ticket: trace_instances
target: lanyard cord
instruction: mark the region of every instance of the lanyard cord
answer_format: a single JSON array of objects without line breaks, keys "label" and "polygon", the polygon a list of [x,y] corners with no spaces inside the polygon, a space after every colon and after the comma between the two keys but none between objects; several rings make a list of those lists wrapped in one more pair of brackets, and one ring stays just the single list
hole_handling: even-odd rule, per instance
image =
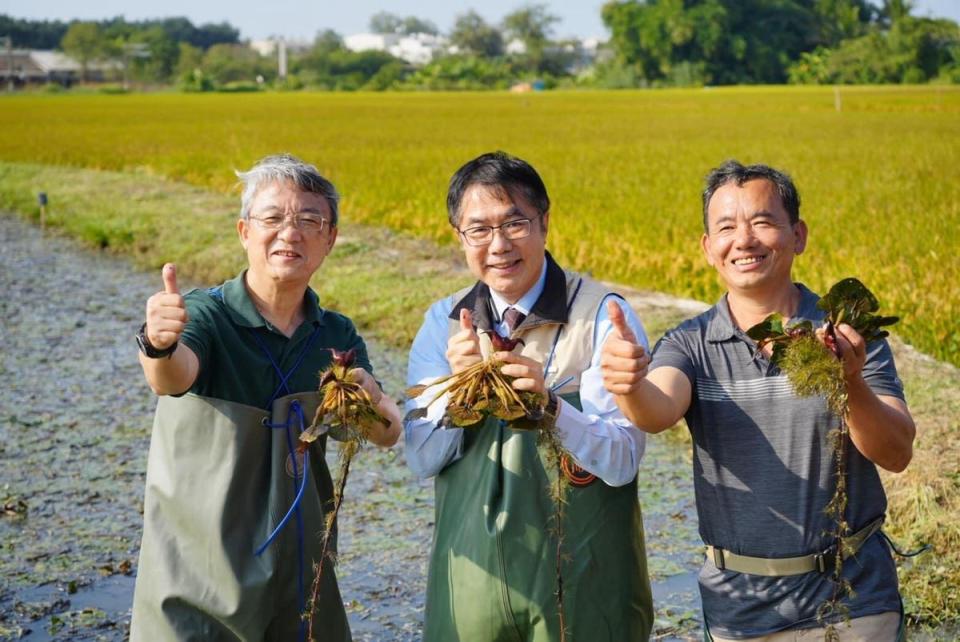
[{"label": "lanyard cord", "polygon": [[282,393],[292,394],[287,383],[292,374],[298,369],[313,343],[319,335],[320,328],[316,327],[304,346],[290,370],[285,374],[277,363],[269,349],[261,337],[251,328],[251,335],[257,343],[270,362],[280,381],[280,382],[266,405],[266,409],[269,411],[272,404]]},{"label": "lanyard cord", "polygon": [[[260,556],[273,542],[289,521],[292,515],[296,516],[298,555],[298,587],[299,609],[302,613],[305,609],[304,565],[304,528],[301,503],[306,488],[309,468],[309,449],[304,449],[302,464],[303,474],[301,478],[291,427],[296,426],[298,437],[306,428],[306,420],[300,400],[294,399],[290,404],[285,422],[279,423],[271,423],[268,417],[264,417],[262,424],[271,430],[284,429],[288,452],[293,470],[295,497],[287,512],[268,537],[254,552],[254,556]],[[284,373],[261,337],[251,328],[251,334],[262,351],[268,358],[280,382],[267,404],[268,412],[281,393],[292,394],[287,382],[302,363],[311,346],[319,335],[320,328],[316,327],[301,351],[292,367]],[[301,621],[299,639],[305,640],[306,622]],[[301,482],[297,488],[297,479]]]},{"label": "lanyard cord", "polygon": [[[553,341],[549,355],[543,369],[546,374],[554,358],[555,354],[564,326],[562,323],[558,328]],[[573,294],[568,303],[567,310],[567,315],[568,319],[574,303],[583,284],[582,277],[578,282]],[[568,378],[551,386],[551,390],[556,390],[570,381],[573,377]]]}]

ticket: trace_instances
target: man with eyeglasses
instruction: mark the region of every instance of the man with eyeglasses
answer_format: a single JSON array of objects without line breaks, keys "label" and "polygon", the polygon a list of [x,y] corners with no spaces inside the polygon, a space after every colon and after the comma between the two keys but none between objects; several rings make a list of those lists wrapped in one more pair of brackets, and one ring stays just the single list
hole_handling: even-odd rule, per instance
[{"label": "man with eyeglasses", "polygon": [[[483,155],[462,166],[451,179],[447,199],[448,217],[477,283],[431,305],[409,356],[408,385],[428,384],[448,374],[459,372],[492,354],[490,333],[522,340],[522,350],[495,353],[516,390],[538,392],[543,406],[531,410],[541,430],[555,431],[570,456],[562,464],[570,486],[563,512],[562,569],[566,631],[575,640],[646,640],[652,627],[652,608],[636,479],[645,436],[624,418],[601,382],[599,352],[611,329],[605,303],[613,300],[639,338],[645,337],[642,326],[626,302],[595,281],[560,267],[545,249],[550,215],[548,194],[536,170],[523,160],[498,152]],[[430,405],[425,417],[404,423],[408,464],[421,477],[436,477],[436,524],[429,572],[424,637],[427,642],[454,640],[557,640],[561,635],[556,596],[557,533],[549,484],[556,482],[556,470],[541,457],[537,432],[519,429],[493,418],[480,427],[459,429],[443,425],[444,403]],[[406,406],[412,412],[434,396],[429,390]]]},{"label": "man with eyeglasses", "polygon": [[[144,506],[144,529],[131,623],[131,640],[306,640],[303,615],[320,556],[320,537],[333,495],[331,477],[324,460],[325,435],[303,450],[297,446],[300,432],[312,423],[319,402],[317,374],[331,364],[331,349],[356,351],[356,366],[349,374],[364,387],[387,422],[374,428],[371,440],[381,446],[393,446],[401,432],[399,410],[374,380],[365,345],[349,318],[322,307],[308,283],[330,252],[337,237],[338,195],[333,185],[312,166],[288,154],[266,157],[247,172],[237,172],[244,188],[237,230],[249,264],[237,277],[211,289],[179,293],[174,264],[163,266],[164,289],[147,300],[146,319],[137,337],[144,376],[159,397],[149,455]],[[341,642],[352,638],[330,560],[325,569],[315,610],[316,640]]]}]

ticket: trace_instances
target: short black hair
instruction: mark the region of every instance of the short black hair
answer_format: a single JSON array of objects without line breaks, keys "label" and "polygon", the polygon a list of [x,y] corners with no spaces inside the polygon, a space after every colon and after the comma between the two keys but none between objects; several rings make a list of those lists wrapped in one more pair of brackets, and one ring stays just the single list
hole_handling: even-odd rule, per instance
[{"label": "short black hair", "polygon": [[746,166],[735,160],[731,159],[710,171],[705,180],[706,185],[702,195],[704,231],[708,233],[708,209],[711,198],[717,189],[734,181],[738,187],[751,180],[764,179],[774,184],[783,206],[789,216],[790,224],[796,224],[800,219],[800,197],[795,185],[789,175],[764,164],[754,164]]},{"label": "short black hair", "polygon": [[542,215],[549,212],[550,202],[544,183],[534,168],[525,161],[501,151],[486,153],[468,162],[456,171],[450,181],[447,198],[448,219],[453,227],[459,228],[460,209],[464,195],[472,185],[482,185],[497,191],[504,191],[513,198],[518,194]]}]

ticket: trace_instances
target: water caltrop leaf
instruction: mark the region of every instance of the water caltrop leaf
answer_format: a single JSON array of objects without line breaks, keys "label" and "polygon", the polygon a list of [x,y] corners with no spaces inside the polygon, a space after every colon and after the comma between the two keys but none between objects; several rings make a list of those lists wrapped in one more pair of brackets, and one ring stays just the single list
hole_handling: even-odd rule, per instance
[{"label": "water caltrop leaf", "polygon": [[777,314],[772,314],[763,321],[747,330],[747,336],[759,343],[778,337],[781,337],[785,335],[783,320],[781,316]]},{"label": "water caltrop leaf", "polygon": [[842,323],[850,325],[868,342],[875,341],[890,335],[887,331],[879,329],[882,327],[892,325],[900,319],[894,316],[882,316],[874,314],[879,308],[879,302],[871,291],[856,278],[846,278],[834,285],[827,294],[818,303],[818,307],[827,313],[828,321],[835,325]]}]

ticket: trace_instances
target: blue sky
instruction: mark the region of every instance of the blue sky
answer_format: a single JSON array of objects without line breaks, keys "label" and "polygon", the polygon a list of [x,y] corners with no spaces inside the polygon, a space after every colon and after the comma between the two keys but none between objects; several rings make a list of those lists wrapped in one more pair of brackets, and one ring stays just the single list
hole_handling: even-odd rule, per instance
[{"label": "blue sky", "polygon": [[[19,18],[44,19],[101,19],[122,15],[131,20],[156,17],[185,16],[195,23],[228,21],[240,30],[242,37],[258,39],[277,34],[292,38],[311,39],[320,30],[331,28],[343,35],[365,31],[370,16],[380,11],[387,11],[403,16],[412,15],[433,21],[443,31],[448,30],[457,15],[473,8],[490,22],[498,22],[504,15],[527,3],[522,0],[487,0],[470,2],[462,0],[398,0],[391,2],[380,0],[312,0],[269,0],[265,2],[238,2],[234,0],[166,0],[161,3],[117,0],[0,0],[0,12]],[[604,0],[569,0],[541,2],[563,20],[555,28],[555,36],[606,37],[606,32],[599,14]],[[949,17],[960,22],[960,0],[917,0],[915,14]]]}]

